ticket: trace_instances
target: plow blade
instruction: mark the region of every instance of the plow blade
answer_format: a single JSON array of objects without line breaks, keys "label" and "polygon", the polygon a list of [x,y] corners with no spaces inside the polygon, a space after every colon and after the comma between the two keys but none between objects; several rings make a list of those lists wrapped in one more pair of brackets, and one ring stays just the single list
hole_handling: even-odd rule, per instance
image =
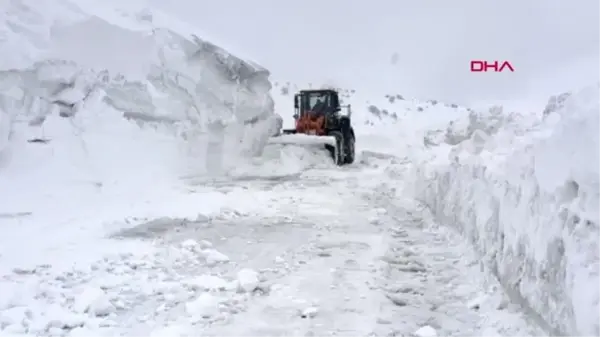
[{"label": "plow blade", "polygon": [[270,144],[286,144],[303,146],[318,145],[330,145],[334,147],[336,146],[336,138],[332,136],[321,136],[301,134],[283,134],[276,137],[271,137],[268,142]]}]

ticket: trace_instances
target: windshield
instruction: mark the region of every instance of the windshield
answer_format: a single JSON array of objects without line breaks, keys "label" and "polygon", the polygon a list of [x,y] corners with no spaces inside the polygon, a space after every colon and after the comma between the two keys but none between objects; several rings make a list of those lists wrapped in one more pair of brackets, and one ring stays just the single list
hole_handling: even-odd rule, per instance
[{"label": "windshield", "polygon": [[325,93],[312,93],[308,95],[310,109],[314,109],[317,104],[317,103],[321,102],[323,104],[328,105],[328,98],[329,96]]}]

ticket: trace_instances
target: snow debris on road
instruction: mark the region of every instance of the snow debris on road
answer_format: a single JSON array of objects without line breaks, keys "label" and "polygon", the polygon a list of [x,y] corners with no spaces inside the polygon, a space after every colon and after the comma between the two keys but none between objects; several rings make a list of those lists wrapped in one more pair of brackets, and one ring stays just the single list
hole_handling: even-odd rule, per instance
[{"label": "snow debris on road", "polygon": [[[87,336],[240,336],[244,335],[355,336],[416,336],[539,335],[544,333],[504,291],[508,280],[518,284],[521,298],[561,331],[598,332],[590,314],[598,305],[586,291],[597,278],[589,248],[597,247],[597,207],[597,175],[581,162],[598,155],[581,150],[554,161],[551,148],[574,135],[587,120],[586,113],[570,119],[565,112],[547,111],[548,121],[561,129],[539,148],[521,147],[523,154],[539,150],[545,167],[578,159],[579,167],[560,165],[560,186],[545,185],[554,178],[550,172],[536,184],[505,179],[482,159],[495,155],[525,160],[499,145],[521,143],[521,128],[497,131],[505,127],[500,113],[492,114],[490,125],[460,121],[446,128],[448,120],[432,122],[427,112],[433,111],[447,119],[458,118],[470,110],[431,102],[419,104],[395,94],[385,100],[405,108],[397,113],[371,106],[356,114],[357,158],[354,164],[336,168],[323,146],[302,147],[268,143],[277,118],[267,70],[202,39],[183,23],[137,2],[69,0],[10,0],[7,11],[0,12],[0,43],[13,52],[0,58],[0,335]],[[537,225],[544,224],[547,209],[554,218],[550,230],[515,228],[537,216]],[[510,192],[510,200],[501,203],[488,191]],[[529,166],[510,167],[518,178],[531,173]],[[532,200],[540,212],[521,206],[520,199]],[[564,97],[555,100],[552,107],[570,109]],[[484,255],[482,259],[462,234],[466,235]],[[581,138],[598,141],[593,129]],[[551,282],[563,280],[562,292]],[[446,225],[463,225],[461,233]],[[559,192],[540,192],[543,185]],[[515,255],[522,264],[511,264]],[[558,308],[555,313],[539,309]],[[490,277],[489,268],[500,280]]]},{"label": "snow debris on road", "polygon": [[248,268],[244,268],[237,273],[237,280],[239,284],[239,290],[246,292],[251,292],[255,290],[258,286],[259,282],[258,273],[253,270]]},{"label": "snow debris on road", "polygon": [[426,325],[418,329],[414,334],[418,337],[437,337],[437,331],[433,328],[430,326]]},{"label": "snow debris on road", "polygon": [[[440,335],[477,335],[486,331],[500,331],[503,335],[536,333],[497,288],[486,286],[474,253],[459,237],[432,222],[423,207],[399,196],[401,189],[380,182],[383,175],[399,172],[367,165],[357,177],[355,170],[306,170],[301,178],[278,181],[270,190],[250,189],[245,185],[227,189],[229,202],[250,198],[257,201],[232,213],[229,209],[208,218],[185,222],[185,226],[167,226],[163,232],[143,222],[114,236],[121,241],[137,240],[148,245],[144,251],[109,255],[87,266],[83,265],[60,271],[46,265],[28,273],[14,273],[4,278],[1,289],[16,289],[2,303],[0,313],[2,331],[8,333],[71,335],[156,335],[161,333],[194,334],[201,330],[207,336],[228,335],[327,334],[348,335],[386,335],[433,334],[424,326],[429,326]],[[215,255],[229,257],[216,264],[209,257]],[[309,181],[322,182],[309,188],[304,185]],[[368,219],[377,216],[378,225],[373,225]]]},{"label": "snow debris on road", "polygon": [[[237,296],[238,285],[243,284],[246,290],[251,288],[253,280],[247,269],[240,270],[240,280],[208,274],[200,274],[204,271],[209,272],[212,264],[197,258],[203,258],[199,251],[190,253],[191,240],[183,243],[184,250],[175,246],[159,248],[152,254],[131,254],[106,257],[88,267],[76,268],[66,272],[58,273],[48,266],[33,273],[7,275],[0,283],[3,289],[15,289],[10,293],[3,291],[0,306],[0,326],[5,333],[50,334],[62,335],[66,333],[81,334],[88,332],[111,335],[115,333],[142,334],[153,331],[161,320],[168,322],[171,316],[182,310],[188,317],[187,323],[223,321],[230,315],[241,310],[240,306],[247,300],[243,295]],[[132,330],[123,330],[127,327]]]}]

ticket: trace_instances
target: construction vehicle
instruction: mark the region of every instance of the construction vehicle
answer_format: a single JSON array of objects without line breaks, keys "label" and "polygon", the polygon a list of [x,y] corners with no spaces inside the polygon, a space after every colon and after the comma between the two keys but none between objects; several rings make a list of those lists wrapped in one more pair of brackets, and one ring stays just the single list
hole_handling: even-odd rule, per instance
[{"label": "construction vehicle", "polygon": [[[308,145],[313,144],[322,144],[329,152],[335,164],[339,166],[353,163],[355,156],[355,136],[351,121],[351,108],[350,104],[343,106],[340,103],[338,92],[332,89],[321,89],[319,90],[302,90],[294,95],[294,110],[295,129],[283,129],[281,134],[273,139],[271,143]],[[341,110],[346,109],[344,114]]]}]

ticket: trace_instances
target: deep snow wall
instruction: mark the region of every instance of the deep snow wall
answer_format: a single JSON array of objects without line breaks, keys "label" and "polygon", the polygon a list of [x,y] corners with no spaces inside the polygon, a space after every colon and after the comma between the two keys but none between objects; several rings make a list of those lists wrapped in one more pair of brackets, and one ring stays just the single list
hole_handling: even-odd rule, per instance
[{"label": "deep snow wall", "polygon": [[[161,24],[168,23],[169,19],[147,9],[125,15],[106,8],[95,8],[95,2],[10,0],[0,14],[4,23],[0,28],[3,38],[2,49],[12,51],[0,57],[0,159],[5,167],[15,154],[16,142],[39,140],[48,140],[51,147],[53,139],[46,139],[49,133],[47,120],[64,119],[65,127],[75,133],[85,133],[81,121],[95,114],[94,118],[104,118],[115,124],[133,124],[145,128],[150,125],[158,132],[163,131],[187,143],[190,151],[195,151],[195,161],[203,164],[258,151],[267,136],[273,111],[273,103],[269,93],[271,87],[268,71],[252,62],[241,59],[187,31],[175,30]],[[24,139],[15,137],[17,133],[25,135]],[[92,122],[85,125],[89,129],[94,127]],[[230,150],[236,153],[223,154]]]},{"label": "deep snow wall", "polygon": [[599,86],[593,86],[575,94],[565,94],[551,98],[546,109],[535,117],[504,113],[500,107],[483,114],[471,113],[465,127],[458,128],[453,122],[445,132],[434,134],[424,141],[425,155],[415,161],[416,195],[429,206],[441,222],[455,226],[469,238],[482,255],[484,263],[499,280],[513,299],[521,303],[551,334],[572,335],[599,335],[598,272],[599,208]]}]

